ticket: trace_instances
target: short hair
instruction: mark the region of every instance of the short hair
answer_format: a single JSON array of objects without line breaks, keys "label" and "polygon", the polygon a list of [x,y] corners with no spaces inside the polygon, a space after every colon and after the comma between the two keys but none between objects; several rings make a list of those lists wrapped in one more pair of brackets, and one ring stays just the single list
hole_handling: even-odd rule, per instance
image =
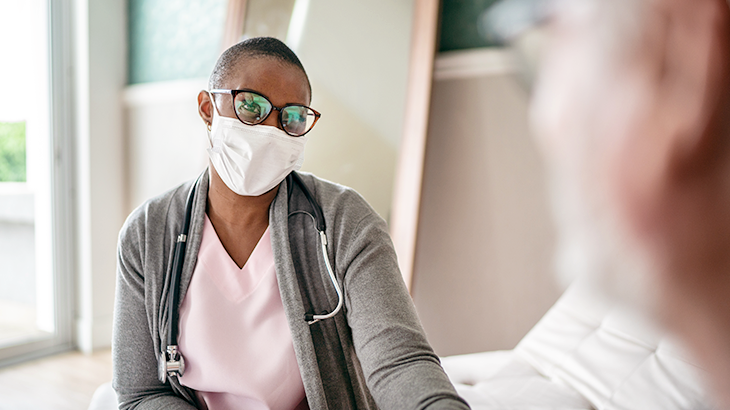
[{"label": "short hair", "polygon": [[282,63],[291,65],[301,70],[307,81],[307,85],[311,97],[311,85],[306,72],[302,64],[294,52],[284,43],[276,38],[268,37],[255,37],[240,42],[232,46],[223,52],[217,61],[209,79],[209,89],[220,88],[223,82],[234,68],[242,59],[249,58],[257,58],[266,57],[275,59]]}]

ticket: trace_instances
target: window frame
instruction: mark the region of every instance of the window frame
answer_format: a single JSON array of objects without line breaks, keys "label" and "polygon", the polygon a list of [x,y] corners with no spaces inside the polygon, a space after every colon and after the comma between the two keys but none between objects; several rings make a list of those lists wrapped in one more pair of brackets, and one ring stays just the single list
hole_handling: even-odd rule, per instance
[{"label": "window frame", "polygon": [[51,193],[51,223],[54,331],[51,336],[43,336],[0,348],[0,367],[6,366],[44,356],[75,348],[74,331],[75,293],[73,275],[76,265],[76,224],[74,200],[74,149],[73,138],[74,132],[72,51],[72,2],[46,0],[47,25],[49,90],[49,150]]}]

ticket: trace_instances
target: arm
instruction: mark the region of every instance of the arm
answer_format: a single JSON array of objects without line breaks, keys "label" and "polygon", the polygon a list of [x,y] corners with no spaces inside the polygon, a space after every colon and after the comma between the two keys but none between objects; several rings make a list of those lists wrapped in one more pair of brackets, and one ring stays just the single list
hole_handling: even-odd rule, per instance
[{"label": "arm", "polygon": [[176,396],[170,384],[161,384],[157,378],[157,361],[155,347],[153,341],[152,325],[148,318],[145,302],[146,298],[145,281],[142,247],[144,240],[143,228],[135,229],[131,216],[120,234],[118,249],[117,280],[112,350],[114,375],[112,384],[117,393],[121,409],[195,409],[188,402]]},{"label": "arm", "polygon": [[371,393],[380,409],[468,409],[466,402],[460,398],[440,365],[439,360],[428,343],[412,302],[399,271],[396,256],[385,223],[374,212],[367,215],[352,230],[345,227],[340,231],[341,239],[346,238],[347,247],[339,250],[338,255],[345,255],[343,263],[338,268],[344,275],[345,296],[348,322],[352,329],[353,342]]}]

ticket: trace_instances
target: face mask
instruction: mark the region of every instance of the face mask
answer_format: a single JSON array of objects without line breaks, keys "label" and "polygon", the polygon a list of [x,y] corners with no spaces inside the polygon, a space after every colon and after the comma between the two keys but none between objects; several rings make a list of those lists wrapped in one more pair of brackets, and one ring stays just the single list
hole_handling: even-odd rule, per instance
[{"label": "face mask", "polygon": [[307,137],[292,137],[276,127],[263,125],[248,126],[242,123],[236,118],[223,117],[214,112],[212,124],[209,133],[211,147],[207,150],[213,166],[225,184],[235,193],[246,196],[259,196],[269,191],[279,184],[290,172],[300,169],[304,159],[304,150]]}]

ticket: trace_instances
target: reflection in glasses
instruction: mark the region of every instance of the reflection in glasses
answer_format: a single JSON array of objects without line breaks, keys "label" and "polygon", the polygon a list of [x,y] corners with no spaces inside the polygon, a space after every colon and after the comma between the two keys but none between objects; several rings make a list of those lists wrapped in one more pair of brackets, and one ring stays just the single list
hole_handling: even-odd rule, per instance
[{"label": "reflection in glasses", "polygon": [[257,92],[245,89],[239,90],[215,89],[210,91],[211,94],[227,94],[232,96],[234,112],[239,120],[246,125],[255,125],[263,123],[274,109],[279,112],[278,118],[281,128],[288,134],[295,137],[302,136],[311,130],[322,114],[309,107],[299,104],[287,104],[282,107],[275,107],[267,97]]}]

